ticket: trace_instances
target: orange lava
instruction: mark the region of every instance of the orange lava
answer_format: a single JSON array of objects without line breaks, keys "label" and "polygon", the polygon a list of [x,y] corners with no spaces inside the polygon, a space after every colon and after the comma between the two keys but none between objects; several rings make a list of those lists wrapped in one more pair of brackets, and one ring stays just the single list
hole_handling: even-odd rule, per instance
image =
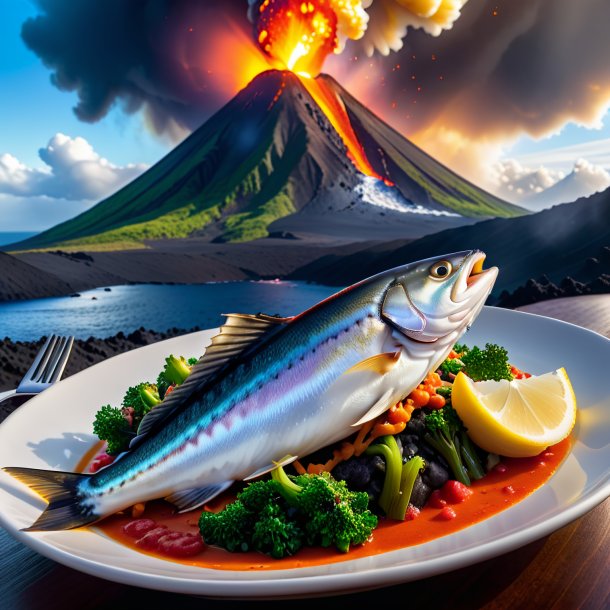
[{"label": "orange lava", "polygon": [[306,2],[299,0],[264,0],[259,7],[259,15],[255,25],[255,37],[260,47],[274,65],[279,68],[314,76],[318,74],[326,57],[337,48],[337,16],[330,5],[330,0],[311,0]]},{"label": "orange lava", "polygon": [[371,176],[389,183],[384,178],[376,173],[368,160],[364,150],[354,131],[343,102],[322,78],[314,79],[301,76],[301,82],[321,109],[341,138],[347,148],[348,156],[358,171],[366,175]]}]

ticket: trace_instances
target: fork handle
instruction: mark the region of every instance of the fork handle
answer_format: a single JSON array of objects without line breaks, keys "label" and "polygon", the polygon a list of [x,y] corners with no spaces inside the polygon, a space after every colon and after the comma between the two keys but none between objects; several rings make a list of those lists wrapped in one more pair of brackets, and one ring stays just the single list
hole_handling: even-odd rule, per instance
[{"label": "fork handle", "polygon": [[0,403],[1,403],[17,395],[21,397],[21,396],[29,398],[30,397],[35,395],[35,393],[19,393],[18,394],[16,390],[8,390],[10,391],[1,392],[0,395]]}]

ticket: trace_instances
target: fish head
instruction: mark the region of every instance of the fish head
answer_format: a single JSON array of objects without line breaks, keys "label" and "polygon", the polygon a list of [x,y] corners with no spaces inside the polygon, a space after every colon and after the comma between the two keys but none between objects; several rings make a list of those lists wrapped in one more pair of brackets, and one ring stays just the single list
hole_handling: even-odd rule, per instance
[{"label": "fish head", "polygon": [[412,357],[419,352],[423,354],[437,354],[439,359],[443,359],[445,354],[472,323],[481,310],[496,280],[498,269],[494,267],[484,270],[485,253],[475,250],[455,253],[427,259],[396,268],[390,272],[389,282],[381,304],[381,318],[393,328],[392,335]]}]

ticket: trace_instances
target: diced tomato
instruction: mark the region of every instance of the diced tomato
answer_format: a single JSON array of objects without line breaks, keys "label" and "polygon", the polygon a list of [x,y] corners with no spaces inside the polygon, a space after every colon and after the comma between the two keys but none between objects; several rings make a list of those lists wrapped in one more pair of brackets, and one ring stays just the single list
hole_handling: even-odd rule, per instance
[{"label": "diced tomato", "polygon": [[165,395],[166,396],[170,394],[175,388],[175,385],[170,385],[167,389]]},{"label": "diced tomato", "polygon": [[424,390],[419,389],[415,389],[410,393],[409,398],[411,398],[415,407],[419,408],[427,405],[430,399],[430,394]]},{"label": "diced tomato", "polygon": [[457,515],[456,511],[451,507],[447,506],[446,506],[439,512],[438,517],[439,519],[448,521],[454,519]]},{"label": "diced tomato", "polygon": [[115,460],[115,456],[110,455],[105,452],[96,456],[91,464],[89,468],[89,472],[94,473],[102,468],[111,464]]},{"label": "diced tomato", "polygon": [[502,492],[506,494],[511,495],[515,493],[515,490],[512,485],[507,485],[502,488]]},{"label": "diced tomato", "polygon": [[442,386],[442,382],[441,378],[439,374],[435,372],[430,372],[426,378],[426,382],[431,386],[436,388]]},{"label": "diced tomato", "polygon": [[158,548],[160,552],[172,557],[187,557],[195,555],[202,551],[204,546],[201,536],[196,534],[172,531],[158,539]]},{"label": "diced tomato", "polygon": [[123,526],[123,532],[130,537],[138,539],[142,537],[147,533],[153,529],[157,527],[157,523],[151,519],[144,518],[140,519],[133,520],[129,522]]},{"label": "diced tomato", "polygon": [[431,395],[427,405],[426,406],[432,409],[440,409],[444,407],[446,403],[446,401],[444,397],[435,393]]},{"label": "diced tomato", "polygon": [[507,472],[508,471],[508,467],[504,464],[501,462],[500,462],[493,468],[495,471],[501,474],[503,474]]},{"label": "diced tomato", "polygon": [[402,405],[402,403],[399,403],[390,408],[387,415],[387,421],[392,424],[397,424],[403,422],[407,423],[410,419],[410,415],[405,409]]},{"label": "diced tomato", "polygon": [[157,550],[159,547],[159,539],[169,533],[169,528],[163,525],[162,526],[158,526],[148,531],[143,537],[139,538],[136,542],[137,545],[145,549],[152,550]]},{"label": "diced tomato", "polygon": [[469,487],[458,481],[454,480],[448,480],[441,489],[442,497],[449,503],[460,503],[464,501],[474,493]]},{"label": "diced tomato", "polygon": [[516,367],[512,365],[511,364],[510,371],[511,373],[515,379],[522,379],[531,377],[531,374],[523,371]]},{"label": "diced tomato", "polygon": [[442,508],[446,506],[447,502],[442,495],[441,490],[434,490],[431,494],[428,501],[428,505],[434,508]]},{"label": "diced tomato", "polygon": [[421,510],[411,504],[409,504],[405,515],[405,520],[412,520],[416,519],[419,515]]}]

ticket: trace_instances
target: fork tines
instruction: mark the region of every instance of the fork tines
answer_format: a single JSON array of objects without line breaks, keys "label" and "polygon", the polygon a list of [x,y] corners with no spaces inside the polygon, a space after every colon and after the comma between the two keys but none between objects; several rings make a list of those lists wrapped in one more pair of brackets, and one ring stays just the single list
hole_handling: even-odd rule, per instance
[{"label": "fork tines", "polygon": [[47,340],[35,359],[32,365],[24,377],[20,386],[27,383],[42,384],[51,384],[58,380],[63,372],[69,356],[73,343],[73,337],[51,335]]}]

